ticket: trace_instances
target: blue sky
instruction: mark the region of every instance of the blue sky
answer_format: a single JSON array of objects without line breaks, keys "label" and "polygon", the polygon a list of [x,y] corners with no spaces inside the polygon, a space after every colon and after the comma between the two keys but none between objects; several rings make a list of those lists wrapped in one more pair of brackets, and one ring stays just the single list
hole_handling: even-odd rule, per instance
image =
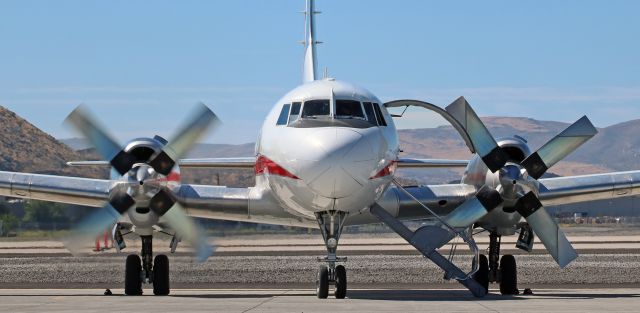
[{"label": "blue sky", "polygon": [[[0,1],[0,103],[56,137],[65,138],[75,135],[60,124],[77,104],[86,103],[122,142],[131,137],[169,134],[197,101],[205,101],[225,122],[207,141],[222,143],[253,142],[264,117],[278,98],[301,82],[302,46],[296,43],[303,38],[303,0],[260,1],[256,0],[215,1],[5,1]],[[328,69],[331,76],[363,85],[384,100],[414,98],[444,105],[464,94],[480,115],[528,116],[533,118],[571,122],[586,113],[600,127],[640,117],[640,18],[640,1],[410,1],[318,0],[317,38],[325,42],[318,49],[319,65]],[[427,127],[442,123],[432,115],[415,111],[398,124],[403,128]]]}]

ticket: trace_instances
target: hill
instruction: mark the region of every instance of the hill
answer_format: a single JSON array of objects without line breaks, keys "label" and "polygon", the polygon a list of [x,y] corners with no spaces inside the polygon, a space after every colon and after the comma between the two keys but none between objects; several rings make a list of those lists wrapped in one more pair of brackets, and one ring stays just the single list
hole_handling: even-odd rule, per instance
[{"label": "hill", "polygon": [[[590,174],[621,170],[640,169],[640,140],[633,135],[640,131],[640,120],[635,120],[599,129],[599,134],[564,160],[551,168],[550,173],[562,176]],[[441,126],[435,128],[413,129],[400,130],[399,134],[401,147],[404,152],[403,156],[423,158],[436,158],[469,159],[471,155],[463,140],[451,126]],[[528,118],[514,117],[486,117],[482,119],[496,139],[517,135],[526,139],[530,147],[534,151],[567,127],[568,123],[549,121],[541,121]],[[462,171],[438,170],[433,173],[443,177],[460,177]],[[408,176],[415,178],[421,174],[413,171],[405,171]]]},{"label": "hill", "polygon": [[94,168],[72,168],[65,165],[66,161],[81,158],[80,154],[10,111],[0,105],[0,170],[63,175],[72,175],[86,177],[104,177],[105,171]]}]

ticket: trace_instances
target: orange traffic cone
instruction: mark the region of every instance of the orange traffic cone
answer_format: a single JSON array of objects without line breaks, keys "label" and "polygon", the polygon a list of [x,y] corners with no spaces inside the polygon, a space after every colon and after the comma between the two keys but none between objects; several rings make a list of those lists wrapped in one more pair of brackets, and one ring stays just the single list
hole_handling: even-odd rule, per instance
[{"label": "orange traffic cone", "polygon": [[108,249],[110,248],[108,244],[109,232],[108,230],[105,230],[104,235],[104,249]]},{"label": "orange traffic cone", "polygon": [[95,247],[94,251],[98,252],[101,251],[100,246],[100,238],[101,240],[100,236],[97,236],[95,242]]}]

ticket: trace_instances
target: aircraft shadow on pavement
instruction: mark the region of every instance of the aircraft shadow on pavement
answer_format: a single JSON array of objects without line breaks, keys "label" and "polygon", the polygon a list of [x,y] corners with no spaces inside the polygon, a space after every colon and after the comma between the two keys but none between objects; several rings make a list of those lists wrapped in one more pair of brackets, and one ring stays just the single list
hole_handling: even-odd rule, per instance
[{"label": "aircraft shadow on pavement", "polygon": [[507,300],[511,301],[518,300],[524,301],[534,298],[538,299],[542,298],[555,299],[595,299],[630,298],[640,298],[640,294],[631,294],[627,293],[623,294],[597,293],[563,293],[559,291],[551,293],[545,292],[526,296],[522,295],[506,296],[501,295],[497,292],[488,294],[485,298],[475,298],[466,290],[450,290],[445,289],[441,290],[357,290],[349,291],[347,297],[351,299],[374,300],[414,301],[502,301]]},{"label": "aircraft shadow on pavement", "polygon": [[546,293],[538,295],[526,296],[529,297],[536,297],[550,299],[613,299],[622,298],[620,299],[627,298],[640,298],[640,294],[631,294],[627,293],[623,294],[614,294],[606,293],[608,294],[598,293],[590,293],[568,294],[564,294],[560,292],[555,293]]},{"label": "aircraft shadow on pavement", "polygon": [[[26,293],[24,294],[14,294],[0,295],[0,299],[7,297],[79,297],[103,297],[107,298],[112,297],[129,297],[133,298],[152,297],[160,297],[154,295],[151,293],[138,296],[129,296],[122,294],[115,293],[107,296],[99,293],[79,293],[75,294],[63,293],[48,293],[44,294],[34,293]],[[168,297],[187,298],[200,298],[223,299],[259,298],[270,298],[284,295],[281,293],[272,293],[268,294],[196,294],[190,295],[186,294],[172,295],[168,295]],[[290,296],[296,296],[294,293]],[[309,296],[307,293],[305,296]]]},{"label": "aircraft shadow on pavement", "polygon": [[[594,292],[564,293],[560,290],[545,291],[532,295],[503,296],[496,292],[491,293],[483,298],[475,298],[466,290],[441,289],[443,290],[350,290],[347,295],[347,299],[360,300],[402,301],[502,301],[507,300],[512,301],[516,300],[525,301],[529,299],[623,299],[640,298],[640,294],[632,293],[600,293]],[[312,291],[292,290],[274,290],[273,292],[255,293],[248,292],[244,295],[241,290],[236,293],[220,293],[213,291],[209,293],[179,294],[169,295],[169,297],[184,298],[225,299],[239,299],[285,297],[316,297]],[[117,293],[107,296],[97,293],[49,293],[43,294],[26,292],[22,294],[0,294],[0,299],[8,297],[61,296],[68,297],[135,297]],[[150,293],[145,293],[142,297],[157,297]],[[330,294],[330,299],[334,295]]]},{"label": "aircraft shadow on pavement", "polygon": [[[261,298],[271,298],[279,296],[284,296],[285,294],[279,293],[271,293],[267,294],[196,294],[188,295],[190,294],[169,295],[170,297],[181,298],[193,298],[214,299],[238,299]],[[296,296],[295,294],[287,295],[285,296]]]},{"label": "aircraft shadow on pavement", "polygon": [[[469,291],[465,290],[443,289],[441,290],[353,290],[348,292],[347,297],[351,299],[370,300],[382,300],[405,301],[466,301],[481,300],[471,295]],[[484,299],[499,300],[520,300],[515,297],[509,297],[495,296],[490,294]]]}]

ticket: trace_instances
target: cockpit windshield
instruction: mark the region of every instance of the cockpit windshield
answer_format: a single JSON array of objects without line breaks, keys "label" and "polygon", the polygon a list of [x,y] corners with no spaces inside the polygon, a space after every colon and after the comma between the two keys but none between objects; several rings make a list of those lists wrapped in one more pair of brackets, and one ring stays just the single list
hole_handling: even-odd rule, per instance
[{"label": "cockpit windshield", "polygon": [[304,118],[315,118],[323,116],[330,116],[330,100],[326,99],[320,100],[311,100],[305,101],[303,107],[301,117]]},{"label": "cockpit windshield", "polygon": [[374,104],[370,102],[362,102],[358,100],[346,99],[312,99],[302,102],[292,102],[289,110],[285,113],[280,114],[288,114],[288,126],[298,128],[327,127],[338,127],[367,128],[382,125],[376,118],[376,114],[374,110]]},{"label": "cockpit windshield", "polygon": [[359,101],[351,100],[336,100],[335,118],[351,118],[364,119],[364,116],[361,105]]}]

